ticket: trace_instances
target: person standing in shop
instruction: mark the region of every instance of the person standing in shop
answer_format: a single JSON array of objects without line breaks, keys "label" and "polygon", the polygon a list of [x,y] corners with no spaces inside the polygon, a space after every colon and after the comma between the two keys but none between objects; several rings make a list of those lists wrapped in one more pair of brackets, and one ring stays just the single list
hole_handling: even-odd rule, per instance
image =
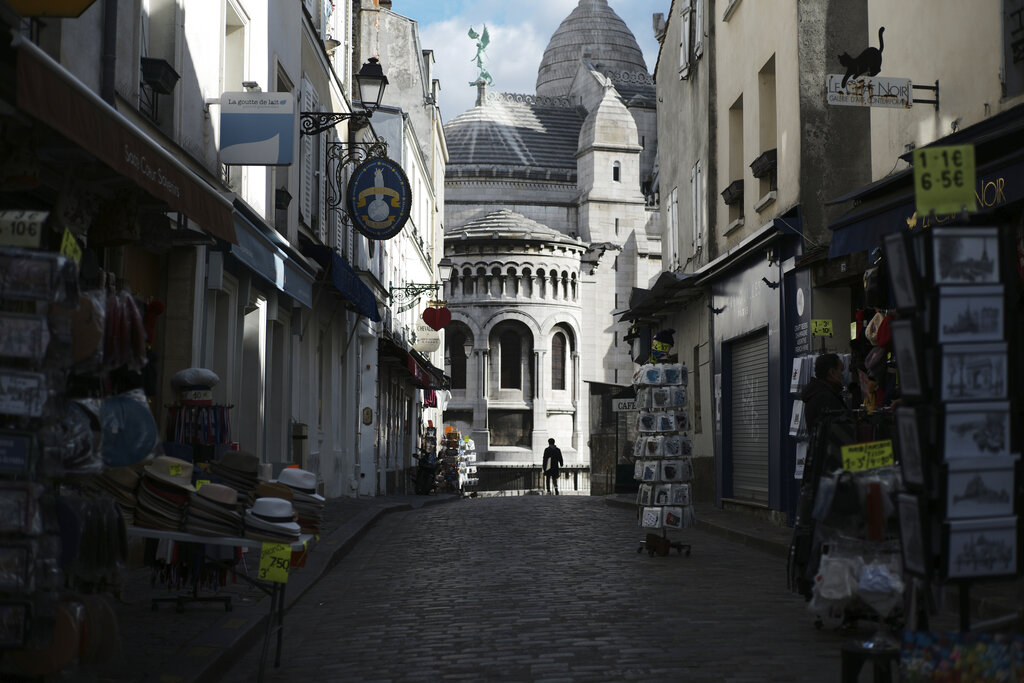
[{"label": "person standing in shop", "polygon": [[841,410],[847,407],[842,397],[844,364],[836,353],[826,353],[818,356],[814,363],[814,377],[808,383],[801,395],[804,405],[804,414],[808,433],[813,435],[816,426],[827,411],[832,410]]},{"label": "person standing in shop", "polygon": [[543,454],[542,468],[545,476],[546,492],[550,494],[553,485],[555,495],[559,495],[558,488],[558,480],[560,467],[564,464],[562,455],[560,449],[556,446],[554,438],[548,438],[548,445]]}]

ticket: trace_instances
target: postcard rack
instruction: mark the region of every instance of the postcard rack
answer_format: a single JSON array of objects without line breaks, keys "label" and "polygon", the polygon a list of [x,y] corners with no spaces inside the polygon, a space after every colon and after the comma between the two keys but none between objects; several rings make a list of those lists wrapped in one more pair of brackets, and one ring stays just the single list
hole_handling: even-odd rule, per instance
[{"label": "postcard rack", "polygon": [[895,428],[902,465],[902,491],[898,498],[904,565],[922,589],[932,582],[958,584],[961,630],[970,631],[969,592],[973,582],[1020,575],[1016,502],[1019,437],[1015,430],[1018,397],[1009,388],[1022,386],[1019,361],[1009,350],[1021,348],[1019,316],[1008,315],[1016,306],[1017,230],[995,226],[949,224],[926,231],[888,236],[884,242],[892,299],[901,318],[892,323],[893,348],[902,388],[902,404],[895,411]]},{"label": "postcard rack", "polygon": [[662,364],[652,363],[641,366],[634,376],[637,404],[636,424],[638,435],[634,445],[635,478],[640,481],[637,500],[638,524],[649,531],[641,541],[637,553],[647,550],[649,555],[667,555],[673,548],[680,554],[690,555],[692,545],[669,539],[668,530],[692,527],[695,520],[691,491],[693,477],[692,442],[688,434],[690,426],[687,408],[688,371],[685,365],[669,363]]}]

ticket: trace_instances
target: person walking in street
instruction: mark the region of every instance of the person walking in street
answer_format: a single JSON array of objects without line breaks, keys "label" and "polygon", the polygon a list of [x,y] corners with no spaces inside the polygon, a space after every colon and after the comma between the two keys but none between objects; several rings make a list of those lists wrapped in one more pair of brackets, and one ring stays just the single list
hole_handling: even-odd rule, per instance
[{"label": "person walking in street", "polygon": [[555,495],[559,495],[558,488],[558,480],[560,467],[563,465],[563,458],[560,449],[556,446],[554,438],[548,438],[548,446],[545,450],[543,456],[542,468],[545,476],[546,492],[550,494],[553,485]]},{"label": "person walking in street", "polygon": [[814,363],[814,377],[808,383],[801,394],[801,398],[804,402],[804,413],[808,434],[813,436],[815,428],[826,412],[830,410],[840,410],[846,407],[842,397],[843,363],[836,353],[826,353],[818,356]]}]

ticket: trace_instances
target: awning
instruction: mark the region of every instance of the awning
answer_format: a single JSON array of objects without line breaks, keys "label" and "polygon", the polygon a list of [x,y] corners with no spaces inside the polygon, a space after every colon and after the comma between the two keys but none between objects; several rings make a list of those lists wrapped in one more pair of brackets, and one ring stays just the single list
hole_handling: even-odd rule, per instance
[{"label": "awning", "polygon": [[238,200],[234,218],[237,243],[231,246],[230,253],[253,271],[261,276],[277,288],[308,308],[312,308],[314,275],[288,256],[261,227],[255,214],[249,216],[249,209]]},{"label": "awning", "polygon": [[12,45],[18,49],[16,73],[16,103],[19,108],[60,133],[175,211],[179,211],[211,234],[231,243],[236,242],[231,203],[193,172],[36,46],[16,33]]},{"label": "awning", "polygon": [[692,274],[680,274],[665,270],[658,278],[650,290],[635,288],[631,292],[629,309],[621,313],[622,320],[637,320],[664,317],[673,313],[681,305],[702,296],[703,289],[694,284],[696,276]]},{"label": "awning", "polygon": [[308,244],[303,247],[302,252],[313,258],[325,269],[329,270],[331,283],[343,297],[351,302],[353,309],[370,320],[376,322],[381,320],[374,294],[362,281],[348,262],[334,250],[327,246]]},{"label": "awning", "polygon": [[[860,251],[868,251],[881,246],[885,236],[902,230],[923,228],[927,224],[938,225],[956,220],[957,216],[938,216],[933,223],[917,216],[912,167],[875,181],[827,202],[831,205],[854,201],[854,207],[828,226],[833,231],[828,256],[834,258]],[[975,146],[976,174],[975,187],[979,214],[1024,198],[1024,104],[1013,108],[939,139],[927,146],[970,144]],[[910,161],[910,155],[901,155],[901,160]]]},{"label": "awning", "polygon": [[387,337],[380,337],[378,345],[381,356],[393,358],[399,362],[399,366],[407,372],[413,384],[417,387],[425,390],[434,389],[449,389],[450,382],[440,369],[436,367],[418,353],[414,351],[407,351]]}]

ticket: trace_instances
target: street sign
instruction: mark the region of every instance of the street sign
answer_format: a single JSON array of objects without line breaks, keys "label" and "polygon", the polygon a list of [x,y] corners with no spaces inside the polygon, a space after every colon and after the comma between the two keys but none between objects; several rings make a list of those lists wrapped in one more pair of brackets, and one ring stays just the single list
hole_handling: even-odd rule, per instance
[{"label": "street sign", "polygon": [[848,79],[844,88],[842,84],[844,74],[828,74],[826,82],[826,104],[845,106],[862,106],[888,108],[911,108],[913,87],[910,79],[865,76]]},{"label": "street sign", "polygon": [[977,210],[975,187],[976,181],[975,155],[973,145],[931,147],[914,150],[913,155],[914,181],[917,216],[928,216],[933,210],[936,215],[951,214]]},{"label": "street sign", "polygon": [[636,411],[636,398],[618,398],[613,400],[613,412]]}]

